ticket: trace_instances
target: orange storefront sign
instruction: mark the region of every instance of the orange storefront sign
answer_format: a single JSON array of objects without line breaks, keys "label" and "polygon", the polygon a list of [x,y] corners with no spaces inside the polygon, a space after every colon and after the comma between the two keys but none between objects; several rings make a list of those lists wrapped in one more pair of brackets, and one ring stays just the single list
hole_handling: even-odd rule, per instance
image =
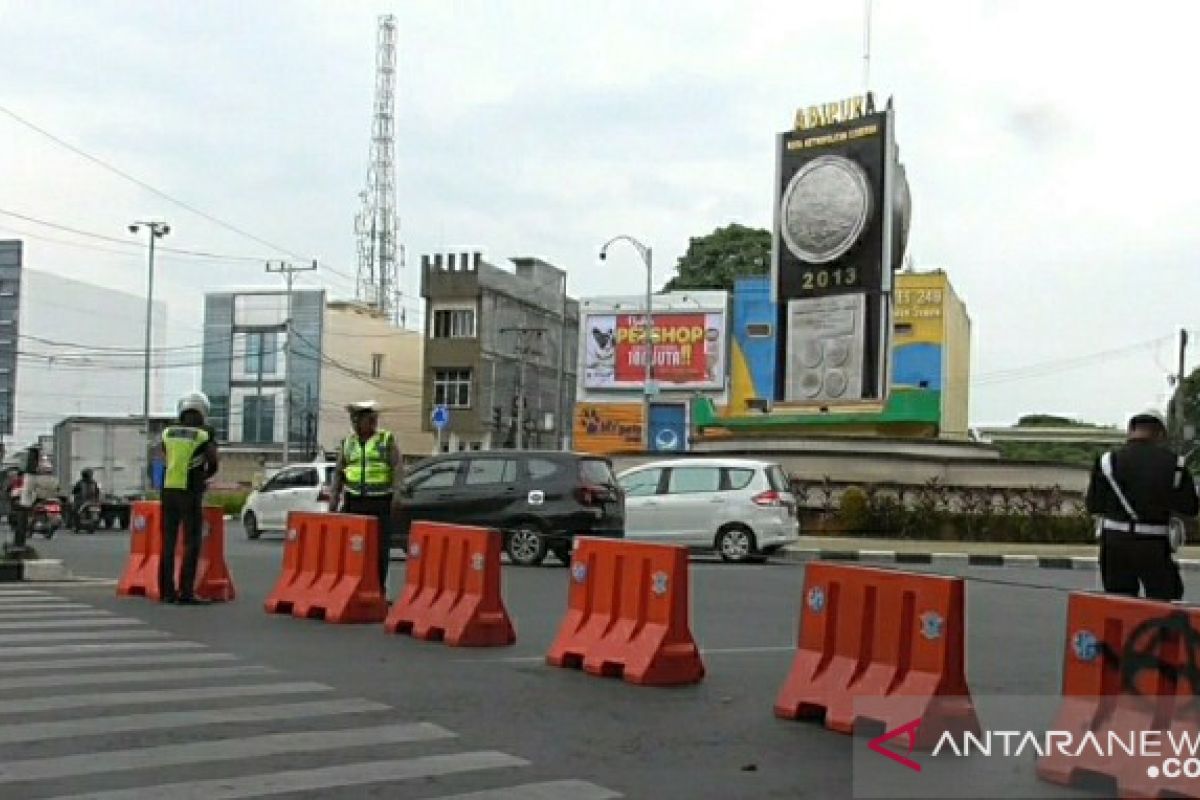
[{"label": "orange storefront sign", "polygon": [[619,404],[581,403],[576,405],[573,425],[574,449],[581,452],[600,454],[611,454],[642,451],[642,432],[643,410],[640,404]]}]

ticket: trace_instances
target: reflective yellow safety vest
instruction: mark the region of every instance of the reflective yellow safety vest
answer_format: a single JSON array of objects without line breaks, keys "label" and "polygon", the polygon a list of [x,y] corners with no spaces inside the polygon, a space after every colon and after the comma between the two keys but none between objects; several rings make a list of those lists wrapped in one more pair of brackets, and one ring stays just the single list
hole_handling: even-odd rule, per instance
[{"label": "reflective yellow safety vest", "polygon": [[354,433],[346,439],[343,445],[345,488],[350,494],[362,496],[391,494],[393,489],[393,470],[388,460],[388,453],[393,437],[391,431],[379,430],[363,445],[358,436]]},{"label": "reflective yellow safety vest", "polygon": [[210,440],[208,432],[202,429],[185,426],[171,426],[164,429],[162,437],[166,459],[164,482],[164,489],[189,489],[189,471],[203,465],[203,456],[200,452]]}]

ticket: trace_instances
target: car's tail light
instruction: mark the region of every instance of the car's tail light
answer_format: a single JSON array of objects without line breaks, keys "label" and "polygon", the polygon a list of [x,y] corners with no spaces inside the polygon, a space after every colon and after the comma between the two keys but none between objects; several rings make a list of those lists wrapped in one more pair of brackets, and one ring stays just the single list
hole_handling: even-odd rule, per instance
[{"label": "car's tail light", "polygon": [[61,512],[61,508],[60,504],[56,503],[46,503],[45,508],[48,513],[57,513]]},{"label": "car's tail light", "polygon": [[781,507],[785,505],[782,497],[779,492],[773,490],[769,490],[760,493],[751,498],[752,502],[758,506],[769,507]]}]

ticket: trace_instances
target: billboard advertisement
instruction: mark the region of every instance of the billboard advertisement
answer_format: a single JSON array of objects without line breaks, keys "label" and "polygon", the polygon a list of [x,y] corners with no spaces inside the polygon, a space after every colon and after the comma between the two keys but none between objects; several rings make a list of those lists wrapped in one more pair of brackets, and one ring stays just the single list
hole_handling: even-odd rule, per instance
[{"label": "billboard advertisement", "polygon": [[[666,311],[652,314],[653,382],[662,390],[724,389],[725,368],[725,314],[721,311]],[[641,389],[644,383],[645,365],[644,314],[604,313],[585,315],[582,335],[585,341],[584,356],[584,386],[588,389]]]}]

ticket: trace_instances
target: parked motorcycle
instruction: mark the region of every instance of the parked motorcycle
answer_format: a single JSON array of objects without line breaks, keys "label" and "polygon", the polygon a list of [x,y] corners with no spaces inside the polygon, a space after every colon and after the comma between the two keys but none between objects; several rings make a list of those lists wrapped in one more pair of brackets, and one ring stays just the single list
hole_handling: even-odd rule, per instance
[{"label": "parked motorcycle", "polygon": [[101,507],[99,503],[94,501],[83,503],[76,511],[76,516],[74,528],[76,533],[81,533],[94,534],[99,526],[101,519]]},{"label": "parked motorcycle", "polygon": [[63,509],[60,501],[52,499],[38,499],[30,510],[29,525],[29,532],[31,536],[39,533],[47,539],[51,538],[63,524]]}]

